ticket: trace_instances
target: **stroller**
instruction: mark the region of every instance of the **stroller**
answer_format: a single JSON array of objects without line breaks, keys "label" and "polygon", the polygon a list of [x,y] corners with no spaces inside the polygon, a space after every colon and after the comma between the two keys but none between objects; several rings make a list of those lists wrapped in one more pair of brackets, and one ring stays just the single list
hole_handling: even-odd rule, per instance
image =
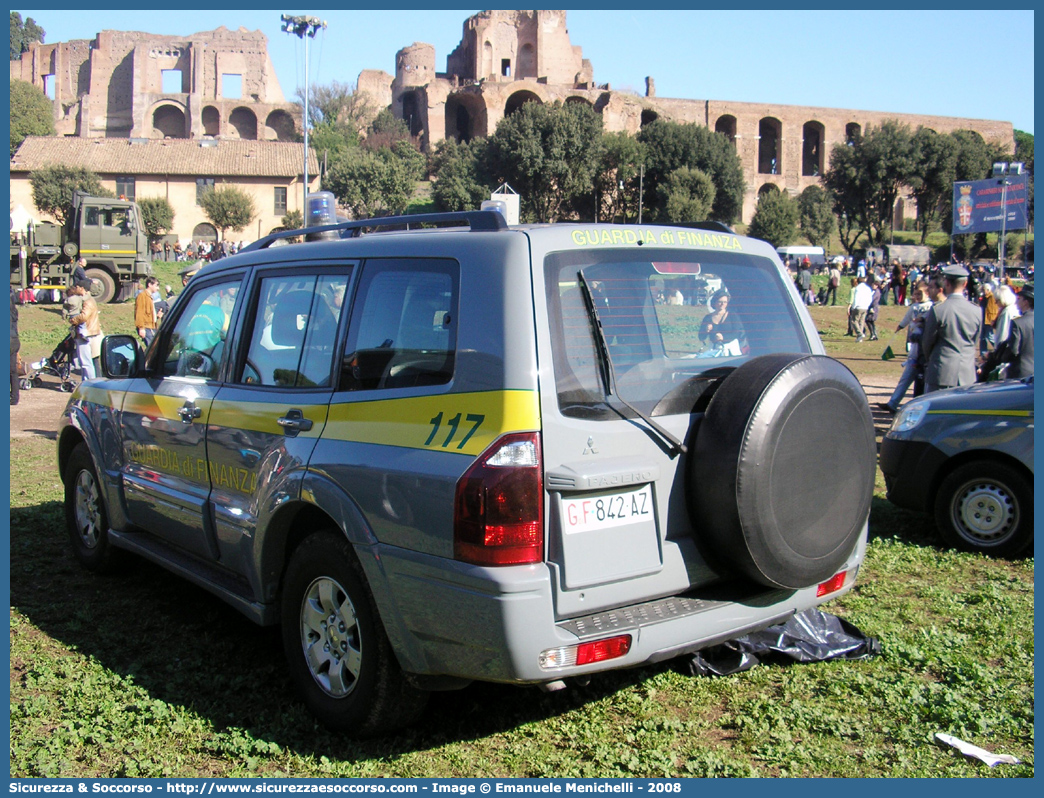
[{"label": "stroller", "polygon": [[69,333],[55,348],[50,356],[27,365],[27,373],[20,379],[20,389],[27,390],[42,385],[41,375],[46,373],[56,377],[60,380],[60,389],[64,392],[72,392],[75,386],[70,379],[76,357],[76,347],[73,335]]}]

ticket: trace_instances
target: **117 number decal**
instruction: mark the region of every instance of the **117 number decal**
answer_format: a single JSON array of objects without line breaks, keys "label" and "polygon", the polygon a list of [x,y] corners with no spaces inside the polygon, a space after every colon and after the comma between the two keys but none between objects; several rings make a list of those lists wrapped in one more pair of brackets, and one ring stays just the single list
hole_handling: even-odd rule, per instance
[{"label": "117 number decal", "polygon": [[[477,431],[485,419],[484,414],[468,414],[464,416],[459,412],[445,422],[450,431],[441,444],[441,448],[448,448],[457,434],[463,420],[467,424],[472,425],[456,446],[456,450],[461,450]],[[424,445],[428,446],[432,445],[443,423],[444,413],[440,411],[437,415],[431,418],[429,422],[433,427]]]}]

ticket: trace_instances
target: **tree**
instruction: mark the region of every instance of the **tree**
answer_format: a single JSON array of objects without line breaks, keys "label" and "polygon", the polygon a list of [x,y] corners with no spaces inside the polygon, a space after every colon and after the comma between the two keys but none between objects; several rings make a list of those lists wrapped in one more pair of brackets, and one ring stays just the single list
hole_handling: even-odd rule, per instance
[{"label": "tree", "polygon": [[43,42],[45,35],[45,30],[38,25],[32,18],[26,18],[23,24],[21,14],[17,12],[10,12],[10,60],[14,61],[19,59],[22,53],[28,52],[30,43]]},{"label": "tree", "polygon": [[150,240],[156,238],[172,229],[175,215],[174,209],[168,200],[164,197],[147,197],[136,201],[141,211],[143,224]]},{"label": "tree", "polygon": [[1027,209],[1029,226],[1033,226],[1034,214],[1034,135],[1023,131],[1014,130],[1015,146],[1014,160],[1024,163],[1029,173],[1028,192],[1028,205]]},{"label": "tree", "polygon": [[745,187],[741,162],[733,146],[727,137],[698,124],[683,124],[658,120],[642,128],[637,140],[644,146],[646,168],[644,200],[651,209],[654,218],[663,218],[666,212],[664,195],[659,192],[659,188],[675,170],[684,167],[699,169],[710,176],[717,191],[710,214],[711,219],[730,224],[741,215]]},{"label": "tree", "polygon": [[801,229],[812,246],[819,246],[826,247],[835,228],[835,218],[831,199],[825,190],[816,185],[810,185],[802,192],[798,199]]},{"label": "tree", "polygon": [[770,242],[774,248],[788,245],[795,237],[800,213],[798,203],[786,193],[772,190],[762,195],[758,202],[756,210],[748,230],[749,236]]},{"label": "tree", "polygon": [[479,172],[479,160],[477,153],[481,148],[480,139],[465,144],[450,138],[439,142],[429,161],[428,169],[433,179],[431,194],[436,211],[459,211],[479,208],[482,201],[489,198],[490,189],[481,179]]},{"label": "tree", "polygon": [[380,111],[367,128],[366,138],[362,141],[362,146],[375,150],[385,147],[391,148],[398,142],[411,140],[409,129],[405,121],[396,118],[388,107]]},{"label": "tree", "polygon": [[27,136],[50,136],[56,134],[53,118],[54,111],[52,101],[39,89],[30,83],[13,79],[10,83],[10,143],[12,156]]},{"label": "tree", "polygon": [[227,185],[205,190],[200,197],[200,204],[206,217],[221,233],[222,240],[227,230],[238,232],[243,230],[257,215],[253,197],[236,186]]},{"label": "tree", "polygon": [[952,205],[952,194],[958,151],[957,141],[952,137],[940,135],[930,129],[921,127],[915,133],[912,140],[912,155],[914,167],[909,183],[917,205],[917,223],[921,233],[920,243],[924,245],[928,232],[939,217],[940,209]]},{"label": "tree", "polygon": [[603,153],[595,180],[595,185],[599,203],[598,220],[614,222],[631,220],[636,221],[638,215],[639,191],[639,171],[644,158],[643,147],[635,137],[623,132],[611,132],[602,135]]},{"label": "tree", "polygon": [[508,182],[521,194],[521,216],[528,221],[553,222],[562,218],[571,205],[590,206],[582,199],[591,195],[602,152],[601,117],[585,104],[555,102],[552,106],[530,101],[500,122],[485,151],[484,166],[493,183]]},{"label": "tree", "polygon": [[364,218],[389,213],[404,212],[416,189],[416,183],[423,174],[425,159],[409,141],[399,141],[391,148],[385,147],[375,151],[359,148],[351,150],[339,157],[331,164],[325,183],[343,205],[351,210],[355,216]]},{"label": "tree", "polygon": [[866,235],[871,244],[878,245],[884,243],[886,230],[891,230],[894,207],[902,186],[909,183],[914,169],[912,137],[909,127],[892,120],[887,120],[878,127],[868,126],[863,135],[850,143],[841,143],[834,146],[830,159],[830,169],[824,179],[838,215],[845,214],[851,225]]},{"label": "tree", "polygon": [[674,222],[705,221],[712,208],[716,193],[712,179],[705,172],[694,168],[682,167],[670,173],[665,182],[659,186],[659,191],[663,198],[663,206],[666,220]]},{"label": "tree", "polygon": [[281,226],[287,230],[295,230],[304,228],[304,220],[302,212],[298,209],[294,209],[288,211],[280,220]]},{"label": "tree", "polygon": [[92,171],[82,167],[72,167],[59,164],[45,167],[37,170],[31,174],[29,179],[32,190],[33,202],[40,211],[51,216],[62,225],[71,217],[73,190],[79,190],[93,196],[113,196],[111,192],[103,188],[99,176]]}]

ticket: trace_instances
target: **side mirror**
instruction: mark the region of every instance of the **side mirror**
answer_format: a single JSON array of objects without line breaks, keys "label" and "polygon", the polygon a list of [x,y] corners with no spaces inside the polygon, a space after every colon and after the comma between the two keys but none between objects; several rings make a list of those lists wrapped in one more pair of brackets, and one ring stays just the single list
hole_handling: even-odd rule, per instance
[{"label": "side mirror", "polygon": [[100,358],[101,362],[101,370],[105,377],[112,379],[128,378],[136,375],[139,370],[141,359],[141,354],[135,337],[128,335],[111,335],[103,338]]}]

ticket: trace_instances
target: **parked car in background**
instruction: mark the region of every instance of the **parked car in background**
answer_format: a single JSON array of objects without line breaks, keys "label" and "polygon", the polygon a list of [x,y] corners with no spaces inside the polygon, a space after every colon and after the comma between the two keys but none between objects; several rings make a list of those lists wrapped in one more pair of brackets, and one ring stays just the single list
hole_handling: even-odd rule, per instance
[{"label": "parked car in background", "polygon": [[886,481],[888,499],[899,507],[934,513],[938,530],[946,542],[960,549],[1000,556],[1016,556],[1032,544],[1033,528],[1034,378],[986,383],[929,393],[902,406],[882,443],[879,462]]}]

